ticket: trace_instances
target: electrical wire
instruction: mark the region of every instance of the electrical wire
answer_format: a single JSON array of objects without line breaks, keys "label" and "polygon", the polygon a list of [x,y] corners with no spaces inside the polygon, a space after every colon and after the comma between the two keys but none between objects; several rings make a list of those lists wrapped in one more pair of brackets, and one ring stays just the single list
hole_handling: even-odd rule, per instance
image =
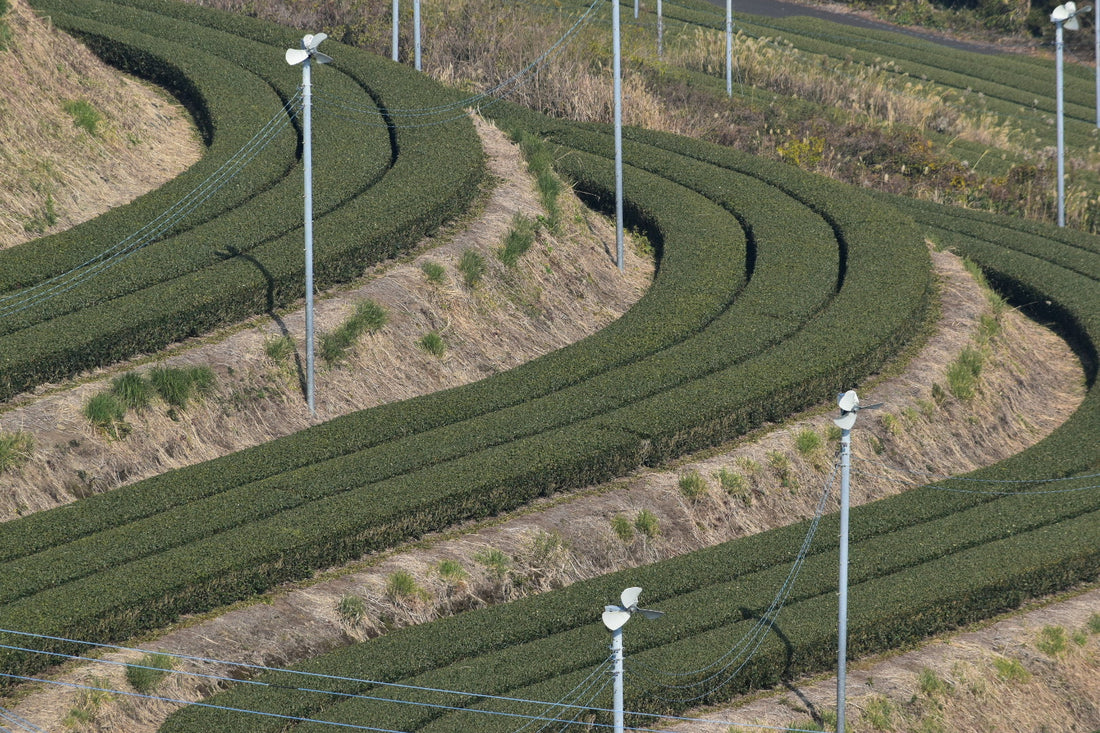
[{"label": "electrical wire", "polygon": [[933,481],[947,481],[997,485],[1041,485],[1072,481],[1082,481],[1099,477],[1096,473],[1065,477],[1026,479],[986,479],[967,477],[953,477],[889,465],[883,462],[858,459],[858,462],[874,464],[886,469],[926,477],[921,480],[917,480],[879,472],[863,471],[853,468],[852,475],[861,476],[910,485],[917,488],[953,493],[1004,496],[1019,495],[1024,496],[1075,493],[1100,488],[1100,484],[1096,484],[1060,489],[1038,489],[1032,490],[1016,488],[1007,489],[966,489],[939,485],[927,482],[928,477],[932,477]]},{"label": "electrical wire", "polygon": [[[19,730],[26,731],[33,733],[40,733],[42,729],[36,726],[7,708],[0,706],[0,718],[16,726]],[[1,731],[11,731],[15,729],[4,728],[0,727]]]},{"label": "electrical wire", "polygon": [[[839,462],[835,460],[832,473],[827,482],[810,527],[787,576],[770,605],[753,625],[731,649],[714,661],[696,670],[685,672],[667,672],[635,661],[631,663],[631,671],[640,670],[641,676],[662,689],[674,690],[689,690],[705,688],[703,692],[689,697],[667,697],[650,692],[652,696],[664,701],[682,704],[700,700],[731,681],[748,663],[770,633],[804,563],[817,528],[824,513],[828,498],[838,473]],[[677,678],[696,676],[713,668],[727,659],[731,660],[719,669],[702,679],[682,684],[673,684],[661,681],[653,673],[666,677]],[[726,673],[737,661],[741,661],[732,672]]]},{"label": "electrical wire", "polygon": [[[324,112],[326,103],[346,113],[371,116],[384,116],[383,122],[362,123],[385,127],[394,127],[393,118],[437,117],[445,114],[454,113],[447,117],[419,123],[402,121],[401,127],[426,127],[444,124],[466,116],[465,110],[470,107],[483,108],[495,103],[512,92],[509,87],[517,88],[528,80],[532,73],[541,69],[556,55],[560,53],[584,25],[588,23],[603,0],[594,0],[566,31],[533,61],[522,69],[490,88],[461,100],[431,107],[409,108],[389,108],[381,109],[362,106],[340,97],[326,93],[321,87],[316,90],[315,97],[321,104],[318,108]],[[330,115],[340,117],[340,113],[329,111]],[[342,119],[356,119],[344,115]]]},{"label": "electrical wire", "polygon": [[140,228],[110,247],[67,271],[31,286],[0,296],[0,317],[9,316],[26,310],[72,289],[91,278],[111,268],[154,241],[218,192],[255,159],[290,123],[290,111],[300,100],[300,90],[239,149],[197,186]]}]

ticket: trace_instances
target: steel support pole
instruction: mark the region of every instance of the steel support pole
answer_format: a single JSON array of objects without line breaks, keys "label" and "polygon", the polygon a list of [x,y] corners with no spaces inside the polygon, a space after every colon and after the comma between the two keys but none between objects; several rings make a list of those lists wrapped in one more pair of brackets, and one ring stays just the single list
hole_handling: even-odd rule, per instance
[{"label": "steel support pole", "polygon": [[663,15],[662,0],[657,0],[656,8],[657,18],[657,49],[658,57],[663,56]]},{"label": "steel support pole", "polygon": [[844,733],[845,728],[846,651],[847,641],[847,606],[848,572],[850,462],[851,452],[851,429],[843,429],[841,439],[841,476],[840,525],[839,592],[838,637],[837,717],[837,733]]},{"label": "steel support pole", "polygon": [[306,379],[307,403],[312,417],[316,415],[314,389],[314,334],[313,311],[313,284],[312,175],[311,112],[311,66],[310,59],[306,58],[303,64],[303,141],[305,264],[306,318]]},{"label": "steel support pole", "polygon": [[726,89],[728,97],[732,97],[732,0],[726,0],[726,23],[725,27],[726,33]]},{"label": "steel support pole", "polygon": [[621,273],[624,269],[623,220],[623,164],[622,141],[622,105],[621,70],[620,13],[620,0],[612,0],[614,100],[614,133],[616,189],[615,193],[616,223],[616,262]]},{"label": "steel support pole", "polygon": [[1059,227],[1065,227],[1065,200],[1064,147],[1064,104],[1063,81],[1063,21],[1055,21],[1056,35],[1055,41],[1056,51],[1056,126],[1057,148],[1057,223]]},{"label": "steel support pole", "polygon": [[625,728],[623,666],[623,651],[622,628],[612,631],[612,638],[611,649],[613,660],[613,727],[614,733],[623,733]]},{"label": "steel support pole", "polygon": [[391,44],[392,60],[396,63],[399,59],[399,0],[393,0],[392,5],[392,40]]},{"label": "steel support pole", "polygon": [[416,70],[420,72],[422,68],[421,59],[421,23],[420,0],[414,0],[414,65]]},{"label": "steel support pole", "polygon": [[1100,129],[1100,0],[1094,2],[1094,52],[1095,74],[1096,96],[1096,125]]}]

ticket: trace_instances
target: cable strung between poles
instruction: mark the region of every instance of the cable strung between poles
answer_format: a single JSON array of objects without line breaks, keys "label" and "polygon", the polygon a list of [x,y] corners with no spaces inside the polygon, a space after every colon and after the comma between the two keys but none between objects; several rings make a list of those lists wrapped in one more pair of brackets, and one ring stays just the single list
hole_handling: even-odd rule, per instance
[{"label": "cable strung between poles", "polygon": [[[811,544],[824,513],[840,464],[834,461],[833,470],[827,482],[805,538],[786,578],[769,606],[761,616],[733,647],[713,662],[695,670],[686,672],[669,672],[635,661],[630,664],[631,671],[641,671],[641,676],[660,688],[671,690],[694,690],[711,683],[724,674],[740,659],[738,666],[724,678],[701,693],[690,697],[666,697],[650,692],[651,696],[666,702],[687,703],[702,699],[728,683],[742,670],[759,648],[774,625],[806,559]],[[694,676],[709,670],[731,657],[731,661],[705,678],[691,683],[673,684],[661,681],[657,675],[672,678]]]},{"label": "cable strung between poles", "polygon": [[230,182],[245,168],[289,125],[294,106],[300,101],[300,89],[253,137],[195,188],[148,223],[113,246],[69,270],[46,280],[0,297],[0,317],[16,314],[71,290],[89,279],[110,269],[141,249],[154,242],[168,230],[209,199]]}]

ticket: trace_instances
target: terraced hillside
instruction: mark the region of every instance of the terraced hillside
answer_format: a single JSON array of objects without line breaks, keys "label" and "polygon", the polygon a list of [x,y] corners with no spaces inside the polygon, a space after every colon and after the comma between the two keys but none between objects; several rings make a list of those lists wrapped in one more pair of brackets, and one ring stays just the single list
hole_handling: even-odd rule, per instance
[{"label": "terraced hillside", "polygon": [[[931,285],[923,236],[929,232],[968,252],[1023,303],[1048,300],[1085,361],[1091,393],[1073,419],[1040,445],[982,474],[989,478],[1066,478],[1064,498],[916,491],[860,510],[856,542],[866,565],[855,568],[853,653],[864,653],[907,642],[1095,575],[1100,551],[1096,492],[1084,490],[1099,467],[1100,418],[1095,395],[1098,249],[1096,238],[1006,219],[990,219],[872,195],[797,170],[692,140],[634,129],[626,138],[628,203],[631,219],[659,249],[659,269],[651,290],[627,315],[595,336],[528,365],[466,387],[358,413],[257,448],[6,524],[0,539],[0,627],[44,634],[56,652],[76,649],[62,638],[125,639],[189,613],[209,609],[409,538],[713,445],[858,384],[909,342],[927,317]],[[355,647],[312,665],[348,677],[470,689],[532,699],[558,699],[603,659],[591,611],[633,582],[655,590],[646,598],[684,620],[639,631],[631,643],[639,660],[679,675],[708,664],[716,649],[757,626],[796,557],[804,567],[778,633],[765,637],[735,685],[712,690],[706,674],[678,678],[695,692],[659,696],[639,686],[628,704],[636,710],[671,711],[830,663],[833,541],[819,538],[799,552],[807,527],[800,524],[640,570],[571,587],[539,600],[471,613]],[[264,236],[235,250],[196,230],[192,246],[161,250],[151,244],[121,266],[134,268],[115,294],[74,288],[47,302],[45,319],[14,332],[12,350],[28,367],[11,366],[13,391],[89,364],[74,350],[57,357],[38,351],[45,329],[74,327],[84,315],[133,302],[164,324],[130,343],[115,330],[78,329],[99,340],[97,363],[189,333],[289,298],[293,225],[275,201],[289,201],[294,142],[258,159],[258,195],[243,187],[203,218],[226,235],[252,237],[250,221],[268,227]],[[465,144],[466,123],[453,121],[455,147],[426,144],[415,126],[385,126],[360,149],[334,132],[331,144],[361,165],[358,180],[336,179],[322,208],[334,240],[345,244],[326,271],[333,281],[362,265],[364,255],[390,254],[389,235],[419,231],[462,207],[461,191],[479,176],[479,155]],[[51,4],[40,4],[114,57],[143,61],[184,88],[200,118],[221,119],[198,103],[217,55],[267,38],[266,50],[294,44],[286,32],[247,20],[153,0]],[[565,123],[499,104],[491,111],[503,125],[539,135],[559,149],[558,165],[597,206],[606,206],[612,186],[607,128]],[[268,689],[231,692],[234,706],[271,705],[287,714],[370,721],[402,729],[471,730],[464,712],[383,708],[379,702]],[[350,70],[332,82],[342,98],[409,100],[409,106],[454,98],[385,63],[343,48]],[[271,100],[254,122],[293,97],[292,80],[272,77],[242,50],[233,69],[251,68],[256,91]],[[457,170],[411,218],[399,219],[427,167],[437,174],[446,154]],[[210,711],[188,710],[168,724],[172,730],[259,729]],[[0,665],[5,674],[33,674],[45,663],[6,634]],[[55,274],[34,247],[18,252],[9,283],[26,284]],[[368,244],[345,230],[362,205],[387,228]],[[202,40],[203,55],[167,43],[184,30]],[[254,271],[263,263],[245,295],[219,286]],[[195,274],[181,274],[176,261],[194,250]],[[347,681],[342,693],[372,692],[374,683]],[[701,604],[721,610],[699,621],[688,610]],[[184,292],[214,296],[190,309]],[[209,123],[214,146],[222,128]]]}]

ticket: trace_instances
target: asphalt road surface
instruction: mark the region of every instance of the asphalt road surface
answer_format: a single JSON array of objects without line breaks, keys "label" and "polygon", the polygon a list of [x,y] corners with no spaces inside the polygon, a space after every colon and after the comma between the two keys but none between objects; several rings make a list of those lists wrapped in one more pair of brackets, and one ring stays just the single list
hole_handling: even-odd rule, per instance
[{"label": "asphalt road surface", "polygon": [[[783,18],[795,16],[806,16],[828,20],[842,24],[865,28],[890,31],[922,39],[953,48],[980,53],[1000,53],[994,45],[963,42],[937,35],[862,17],[854,13],[834,12],[816,6],[799,4],[782,0],[733,0],[733,14],[747,14],[775,18]],[[715,5],[725,9],[725,0],[708,0]]]}]

